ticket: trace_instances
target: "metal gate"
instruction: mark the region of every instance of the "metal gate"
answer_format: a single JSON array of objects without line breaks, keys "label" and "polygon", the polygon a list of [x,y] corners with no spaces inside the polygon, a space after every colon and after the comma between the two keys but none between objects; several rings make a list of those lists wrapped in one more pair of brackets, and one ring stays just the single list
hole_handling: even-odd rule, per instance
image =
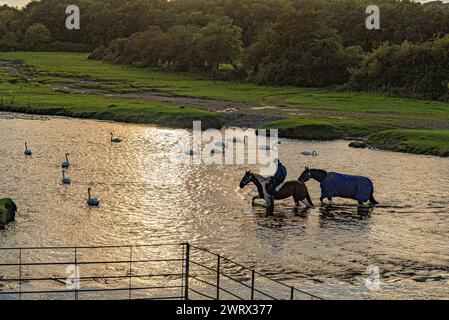
[{"label": "metal gate", "polygon": [[13,300],[31,299],[84,300],[88,299],[113,300],[133,299],[158,300],[195,300],[199,299],[222,300],[278,300],[321,299],[320,297],[283,283],[222,256],[188,243],[167,244],[116,246],[52,247],[0,248],[0,299]]}]

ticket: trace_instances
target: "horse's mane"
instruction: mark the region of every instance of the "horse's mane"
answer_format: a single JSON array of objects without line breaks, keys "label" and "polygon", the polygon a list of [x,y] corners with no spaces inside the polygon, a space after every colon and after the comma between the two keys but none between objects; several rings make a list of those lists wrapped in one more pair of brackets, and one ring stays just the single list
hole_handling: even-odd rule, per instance
[{"label": "horse's mane", "polygon": [[263,176],[258,174],[252,173],[253,175],[259,183],[261,183],[269,179],[269,178]]},{"label": "horse's mane", "polygon": [[324,170],[320,169],[309,169],[309,170],[317,173],[321,173],[327,175],[328,172]]}]

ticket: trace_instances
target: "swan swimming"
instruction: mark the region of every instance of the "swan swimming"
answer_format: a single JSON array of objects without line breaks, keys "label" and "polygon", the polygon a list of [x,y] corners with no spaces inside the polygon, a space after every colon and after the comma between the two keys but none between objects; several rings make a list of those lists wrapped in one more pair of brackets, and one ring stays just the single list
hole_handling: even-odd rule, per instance
[{"label": "swan swimming", "polygon": [[63,176],[62,183],[67,185],[71,184],[71,180],[69,178],[65,177],[65,170],[63,170],[62,173],[62,178]]},{"label": "swan swimming", "polygon": [[70,163],[68,157],[70,154],[66,153],[68,154],[65,155],[66,161],[62,163],[62,168],[66,169],[70,167]]},{"label": "swan swimming", "polygon": [[319,155],[318,154],[316,151],[309,152],[311,151],[305,151],[300,154],[307,156],[311,156],[315,157]]},{"label": "swan swimming", "polygon": [[25,155],[30,156],[32,155],[32,153],[31,149],[28,149],[27,144],[27,142],[25,142],[25,149],[24,153]]},{"label": "swan swimming", "polygon": [[99,206],[100,201],[96,198],[92,198],[91,195],[91,188],[88,188],[88,195],[87,204],[90,206]]},{"label": "swan swimming", "polygon": [[114,143],[119,143],[124,141],[124,139],[119,138],[115,138],[113,137],[113,133],[110,133],[111,138],[111,142]]},{"label": "swan swimming", "polygon": [[199,149],[201,148],[197,148],[196,150],[192,149],[186,151],[185,154],[189,156],[193,156],[201,154],[200,153]]},{"label": "swan swimming", "polygon": [[214,149],[210,151],[211,155],[218,154],[225,154],[226,152],[226,146],[223,142],[222,147],[221,149]]}]

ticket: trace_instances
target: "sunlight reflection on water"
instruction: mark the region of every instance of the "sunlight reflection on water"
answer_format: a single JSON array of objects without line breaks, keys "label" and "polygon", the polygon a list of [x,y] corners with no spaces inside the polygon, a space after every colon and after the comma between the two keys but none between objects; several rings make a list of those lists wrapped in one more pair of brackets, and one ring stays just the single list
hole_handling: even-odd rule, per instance
[{"label": "sunlight reflection on water", "polygon": [[[279,202],[274,217],[266,216],[262,207],[251,208],[250,200],[255,188],[239,189],[238,185],[246,168],[257,170],[258,166],[201,166],[170,162],[172,154],[186,149],[191,133],[187,131],[146,126],[70,119],[22,116],[0,113],[0,197],[12,196],[20,208],[15,222],[0,232],[1,246],[109,245],[113,244],[190,242],[203,246],[283,280],[328,297],[403,298],[426,297],[445,298],[449,297],[449,251],[447,245],[449,230],[449,159],[347,148],[347,141],[323,142],[283,141],[280,147],[281,159],[289,170],[289,179],[297,179],[305,165],[339,172],[370,176],[375,182],[377,200],[382,203],[379,207],[362,215],[357,214],[357,206],[351,201],[337,199],[335,206],[317,207],[294,215],[291,201]],[[363,284],[367,276],[364,271],[370,264],[380,267],[383,289],[378,292],[368,292]],[[73,183],[70,187],[61,185],[61,164],[67,151],[73,166],[67,172]],[[88,208],[86,201],[88,187],[92,187],[94,196],[101,199],[100,208]],[[313,200],[318,204],[319,186],[312,181],[308,184]],[[124,144],[110,144],[109,132],[128,139]],[[30,159],[23,156],[24,140],[34,152]],[[320,155],[316,158],[300,155],[303,150],[316,150]]]}]

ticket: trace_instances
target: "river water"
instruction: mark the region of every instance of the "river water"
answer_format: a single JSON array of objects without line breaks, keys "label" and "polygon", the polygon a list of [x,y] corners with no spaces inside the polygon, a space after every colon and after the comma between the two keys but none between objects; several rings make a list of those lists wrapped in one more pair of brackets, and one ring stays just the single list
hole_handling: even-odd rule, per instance
[{"label": "river water", "polygon": [[[308,181],[308,188],[317,207],[294,214],[291,200],[278,203],[274,216],[267,216],[262,206],[251,207],[250,200],[256,189],[252,185],[241,191],[238,186],[245,169],[258,170],[258,165],[192,165],[173,162],[170,155],[182,149],[190,139],[191,131],[77,119],[38,117],[0,113],[0,197],[13,197],[19,208],[16,221],[0,232],[0,247],[110,245],[189,242],[212,250],[285,282],[305,289],[326,298],[346,299],[449,298],[449,159],[369,150],[348,149],[348,141],[316,142],[281,140],[280,156],[289,171],[289,180],[297,179],[304,166],[371,177],[375,184],[377,200],[382,204],[378,207],[360,212],[353,201],[337,199],[332,206],[319,206],[319,187],[316,182]],[[73,181],[71,186],[61,185],[61,166],[65,153],[70,153],[71,169],[66,173]],[[380,288],[366,287],[367,271],[378,268],[380,274]],[[86,203],[87,187],[92,187],[94,196],[101,199],[100,208],[89,208]],[[109,144],[109,132],[128,139],[123,144]],[[23,155],[25,140],[33,151],[33,156],[28,158]],[[317,151],[319,156],[315,158],[300,155],[303,150]]]}]

